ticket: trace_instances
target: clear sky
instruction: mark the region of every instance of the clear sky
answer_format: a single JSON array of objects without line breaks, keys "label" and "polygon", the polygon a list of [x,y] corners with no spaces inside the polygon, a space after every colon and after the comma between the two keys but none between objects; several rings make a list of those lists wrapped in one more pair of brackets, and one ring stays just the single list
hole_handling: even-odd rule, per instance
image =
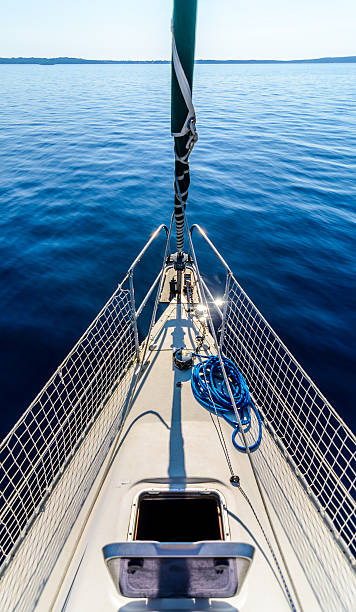
[{"label": "clear sky", "polygon": [[[170,55],[170,23],[173,0],[0,0],[0,57],[30,56],[41,57],[68,56],[95,59],[168,59]],[[198,0],[198,14],[196,58],[212,59],[292,59],[328,56],[356,55],[356,0]]]}]

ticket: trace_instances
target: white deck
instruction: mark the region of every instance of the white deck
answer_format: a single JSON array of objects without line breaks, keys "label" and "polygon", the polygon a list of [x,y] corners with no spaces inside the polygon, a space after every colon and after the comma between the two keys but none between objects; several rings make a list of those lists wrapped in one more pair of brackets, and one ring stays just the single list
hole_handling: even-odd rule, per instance
[{"label": "white deck", "polygon": [[[230,476],[211,415],[193,398],[190,382],[191,371],[181,372],[173,368],[172,349],[180,346],[193,347],[199,324],[195,318],[188,319],[184,305],[172,303],[153,329],[157,350],[148,353],[148,362],[137,388],[135,397],[103,485],[96,499],[93,490],[86,506],[94,505],[83,532],[76,531],[75,526],[38,604],[38,610],[48,610],[55,596],[54,610],[79,611],[114,611],[137,612],[145,610],[214,610],[218,611],[239,610],[286,610],[290,609],[276,572],[276,567],[260,529],[249,507],[238,490],[229,483]],[[152,488],[172,489],[181,487],[197,489],[215,489],[226,499],[229,527],[225,538],[254,545],[256,551],[246,583],[238,597],[222,600],[131,600],[120,596],[116,590],[104,563],[102,549],[107,543],[127,540],[131,508],[134,498],[140,491]],[[251,500],[276,551],[275,545],[247,457],[233,448],[231,441],[232,428],[223,421],[222,426],[234,468]],[[321,610],[271,507],[270,509],[287,561],[305,610]],[[103,474],[104,467],[96,482]]]}]

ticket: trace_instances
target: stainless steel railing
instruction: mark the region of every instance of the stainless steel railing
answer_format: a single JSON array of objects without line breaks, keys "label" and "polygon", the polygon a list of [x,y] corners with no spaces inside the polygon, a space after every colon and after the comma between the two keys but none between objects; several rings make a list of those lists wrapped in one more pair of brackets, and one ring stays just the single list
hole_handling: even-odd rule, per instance
[{"label": "stainless steel railing", "polygon": [[0,445],[0,559],[2,582],[0,609],[12,609],[18,603],[20,609],[30,609],[51,570],[59,552],[79,513],[121,424],[134,382],[135,364],[139,358],[139,342],[137,321],[162,275],[161,270],[136,312],[134,294],[134,271],[149,247],[163,229],[168,233],[166,226],[160,225],[130,267],[127,274],[114,293],[72,350]]},{"label": "stainless steel railing", "polygon": [[352,569],[355,565],[356,539],[356,437],[315,385],[241,287],[224,259],[200,226],[194,225],[191,230],[196,229],[217,257],[226,273],[226,280],[223,311],[214,305],[214,299],[203,277],[200,281],[209,299],[221,317],[220,346],[223,354],[234,361],[245,377],[253,400],[263,417],[263,442],[259,450],[251,456],[258,476],[312,586],[322,604],[323,609],[351,609],[356,587]]}]

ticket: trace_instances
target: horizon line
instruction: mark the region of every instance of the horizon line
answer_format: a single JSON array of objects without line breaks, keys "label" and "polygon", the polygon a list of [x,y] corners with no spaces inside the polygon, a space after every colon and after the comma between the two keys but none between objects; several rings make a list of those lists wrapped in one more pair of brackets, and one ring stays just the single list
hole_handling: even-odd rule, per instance
[{"label": "horizon line", "polygon": [[[0,63],[67,63],[110,64],[171,64],[171,59],[148,59],[144,60],[136,59],[90,59],[65,56],[48,57],[22,56],[12,57],[0,57]],[[284,60],[286,59],[210,59],[200,58],[195,60],[195,63],[213,63],[217,64],[230,63],[285,63],[332,62],[356,62],[356,55],[352,56],[326,56],[314,58],[292,59]]]}]

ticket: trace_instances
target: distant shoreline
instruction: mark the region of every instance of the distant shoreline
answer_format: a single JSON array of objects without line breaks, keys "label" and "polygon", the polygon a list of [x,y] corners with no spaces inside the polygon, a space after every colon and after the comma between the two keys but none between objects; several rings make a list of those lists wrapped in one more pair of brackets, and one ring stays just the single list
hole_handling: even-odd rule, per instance
[{"label": "distant shoreline", "polygon": [[[25,64],[52,65],[75,64],[149,64],[169,64],[171,60],[91,60],[79,58],[62,57],[52,58],[18,57],[16,58],[0,58],[0,64]],[[283,60],[221,60],[199,59],[194,62],[197,64],[282,64],[329,63],[356,63],[356,56],[346,56],[342,57],[326,57],[311,59]]]}]

